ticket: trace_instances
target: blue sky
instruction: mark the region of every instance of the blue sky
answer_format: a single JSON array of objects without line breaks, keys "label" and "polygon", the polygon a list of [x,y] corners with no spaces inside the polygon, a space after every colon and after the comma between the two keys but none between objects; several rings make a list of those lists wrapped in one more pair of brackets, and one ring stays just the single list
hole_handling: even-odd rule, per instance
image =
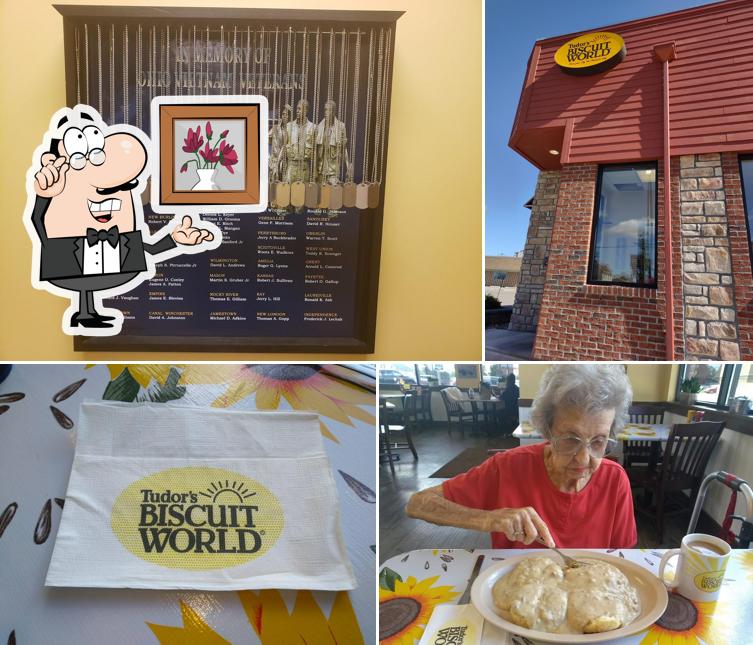
[{"label": "blue sky", "polygon": [[522,206],[534,194],[537,172],[535,167],[507,146],[530,52],[537,39],[575,32],[586,32],[593,28],[705,4],[708,0],[632,0],[612,3],[599,0],[486,0],[486,67],[485,106],[486,216],[485,255],[510,255],[524,248],[530,212]]}]

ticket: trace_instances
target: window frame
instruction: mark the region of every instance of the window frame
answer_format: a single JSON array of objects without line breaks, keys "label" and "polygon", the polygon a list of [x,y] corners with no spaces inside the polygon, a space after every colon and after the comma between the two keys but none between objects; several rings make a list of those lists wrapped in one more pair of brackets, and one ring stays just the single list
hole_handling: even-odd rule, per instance
[{"label": "window frame", "polygon": [[[738,154],[738,171],[739,175],[745,220],[748,243],[749,256],[751,264],[751,273],[753,273],[753,240],[751,237],[751,232],[750,219],[748,213],[748,206],[746,199],[746,193],[742,167],[743,161],[753,161],[753,153],[749,153],[745,154]],[[753,203],[749,206],[753,207]],[[753,213],[751,213],[751,217],[753,217]]]},{"label": "window frame", "polygon": [[[714,408],[720,410],[729,410],[729,398],[736,390],[742,366],[742,363],[724,363],[723,365],[719,388],[715,402],[701,401],[694,404],[696,405]],[[680,390],[682,382],[685,378],[686,371],[689,366],[688,364],[680,364],[679,367],[675,393],[675,402],[680,402]]]},{"label": "window frame", "polygon": [[[609,286],[618,286],[636,288],[657,289],[659,277],[658,250],[658,222],[659,218],[658,207],[658,181],[659,177],[658,160],[629,163],[609,164],[599,164],[592,217],[591,236],[586,278],[586,284]],[[655,281],[653,285],[619,281],[605,281],[593,279],[593,274],[595,262],[596,235],[599,217],[600,205],[600,195],[604,170],[618,169],[620,168],[651,169],[655,170],[654,221],[654,255]]]}]

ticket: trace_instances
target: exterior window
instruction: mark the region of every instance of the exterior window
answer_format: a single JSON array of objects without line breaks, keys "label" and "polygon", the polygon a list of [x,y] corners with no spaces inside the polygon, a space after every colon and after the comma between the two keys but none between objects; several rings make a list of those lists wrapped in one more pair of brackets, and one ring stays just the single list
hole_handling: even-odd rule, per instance
[{"label": "exterior window", "polygon": [[656,163],[644,163],[601,167],[598,178],[588,282],[600,284],[612,284],[642,287],[656,287],[656,230],[657,226]]},{"label": "exterior window", "polygon": [[747,156],[740,158],[740,173],[742,182],[744,202],[746,215],[749,244],[751,251],[751,261],[753,264],[753,239],[751,239],[751,232],[753,232],[753,157]]},{"label": "exterior window", "polygon": [[736,364],[712,363],[679,365],[676,400],[684,403],[688,403],[688,394],[692,395],[693,401],[703,405],[723,409],[728,408],[735,398],[742,397],[753,400],[753,367],[750,363]]},{"label": "exterior window", "polygon": [[493,274],[493,280],[496,281],[504,281],[507,276],[507,272],[495,271]]}]

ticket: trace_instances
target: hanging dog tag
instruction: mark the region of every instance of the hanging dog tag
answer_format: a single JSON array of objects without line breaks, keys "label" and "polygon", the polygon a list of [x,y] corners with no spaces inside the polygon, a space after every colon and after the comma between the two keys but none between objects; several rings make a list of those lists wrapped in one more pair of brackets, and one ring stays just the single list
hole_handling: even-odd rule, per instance
[{"label": "hanging dog tag", "polygon": [[356,206],[356,199],[357,187],[354,182],[347,182],[343,185],[343,189],[342,202],[344,207],[348,208],[352,208]]},{"label": "hanging dog tag", "polygon": [[277,206],[281,208],[285,208],[290,205],[291,191],[291,185],[288,183],[277,183],[275,190],[275,198]]},{"label": "hanging dog tag", "polygon": [[306,194],[306,184],[300,181],[296,181],[291,184],[290,199],[290,204],[296,208],[304,206]]},{"label": "hanging dog tag", "polygon": [[334,210],[338,210],[342,208],[343,204],[343,187],[340,185],[333,185],[330,190],[329,209]]},{"label": "hanging dog tag", "polygon": [[307,208],[313,209],[317,208],[319,204],[319,185],[313,182],[306,183],[305,200],[305,204]]},{"label": "hanging dog tag", "polygon": [[368,206],[370,209],[377,208],[379,204],[380,195],[380,191],[381,185],[377,182],[369,184],[368,190]]},{"label": "hanging dog tag", "polygon": [[356,189],[356,207],[363,210],[369,208],[369,184],[365,183],[359,183]]}]

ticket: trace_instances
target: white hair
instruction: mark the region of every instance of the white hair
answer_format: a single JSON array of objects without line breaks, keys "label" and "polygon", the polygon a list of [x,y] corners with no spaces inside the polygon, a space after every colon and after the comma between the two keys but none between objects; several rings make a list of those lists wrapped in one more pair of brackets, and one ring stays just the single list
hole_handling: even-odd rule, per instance
[{"label": "white hair", "polygon": [[531,425],[549,440],[555,415],[558,408],[566,407],[578,409],[592,414],[605,410],[615,410],[615,418],[610,431],[613,435],[624,427],[629,419],[629,409],[633,396],[632,387],[623,364],[571,364],[566,363],[552,365],[542,377],[537,395],[533,402],[530,417]]}]

